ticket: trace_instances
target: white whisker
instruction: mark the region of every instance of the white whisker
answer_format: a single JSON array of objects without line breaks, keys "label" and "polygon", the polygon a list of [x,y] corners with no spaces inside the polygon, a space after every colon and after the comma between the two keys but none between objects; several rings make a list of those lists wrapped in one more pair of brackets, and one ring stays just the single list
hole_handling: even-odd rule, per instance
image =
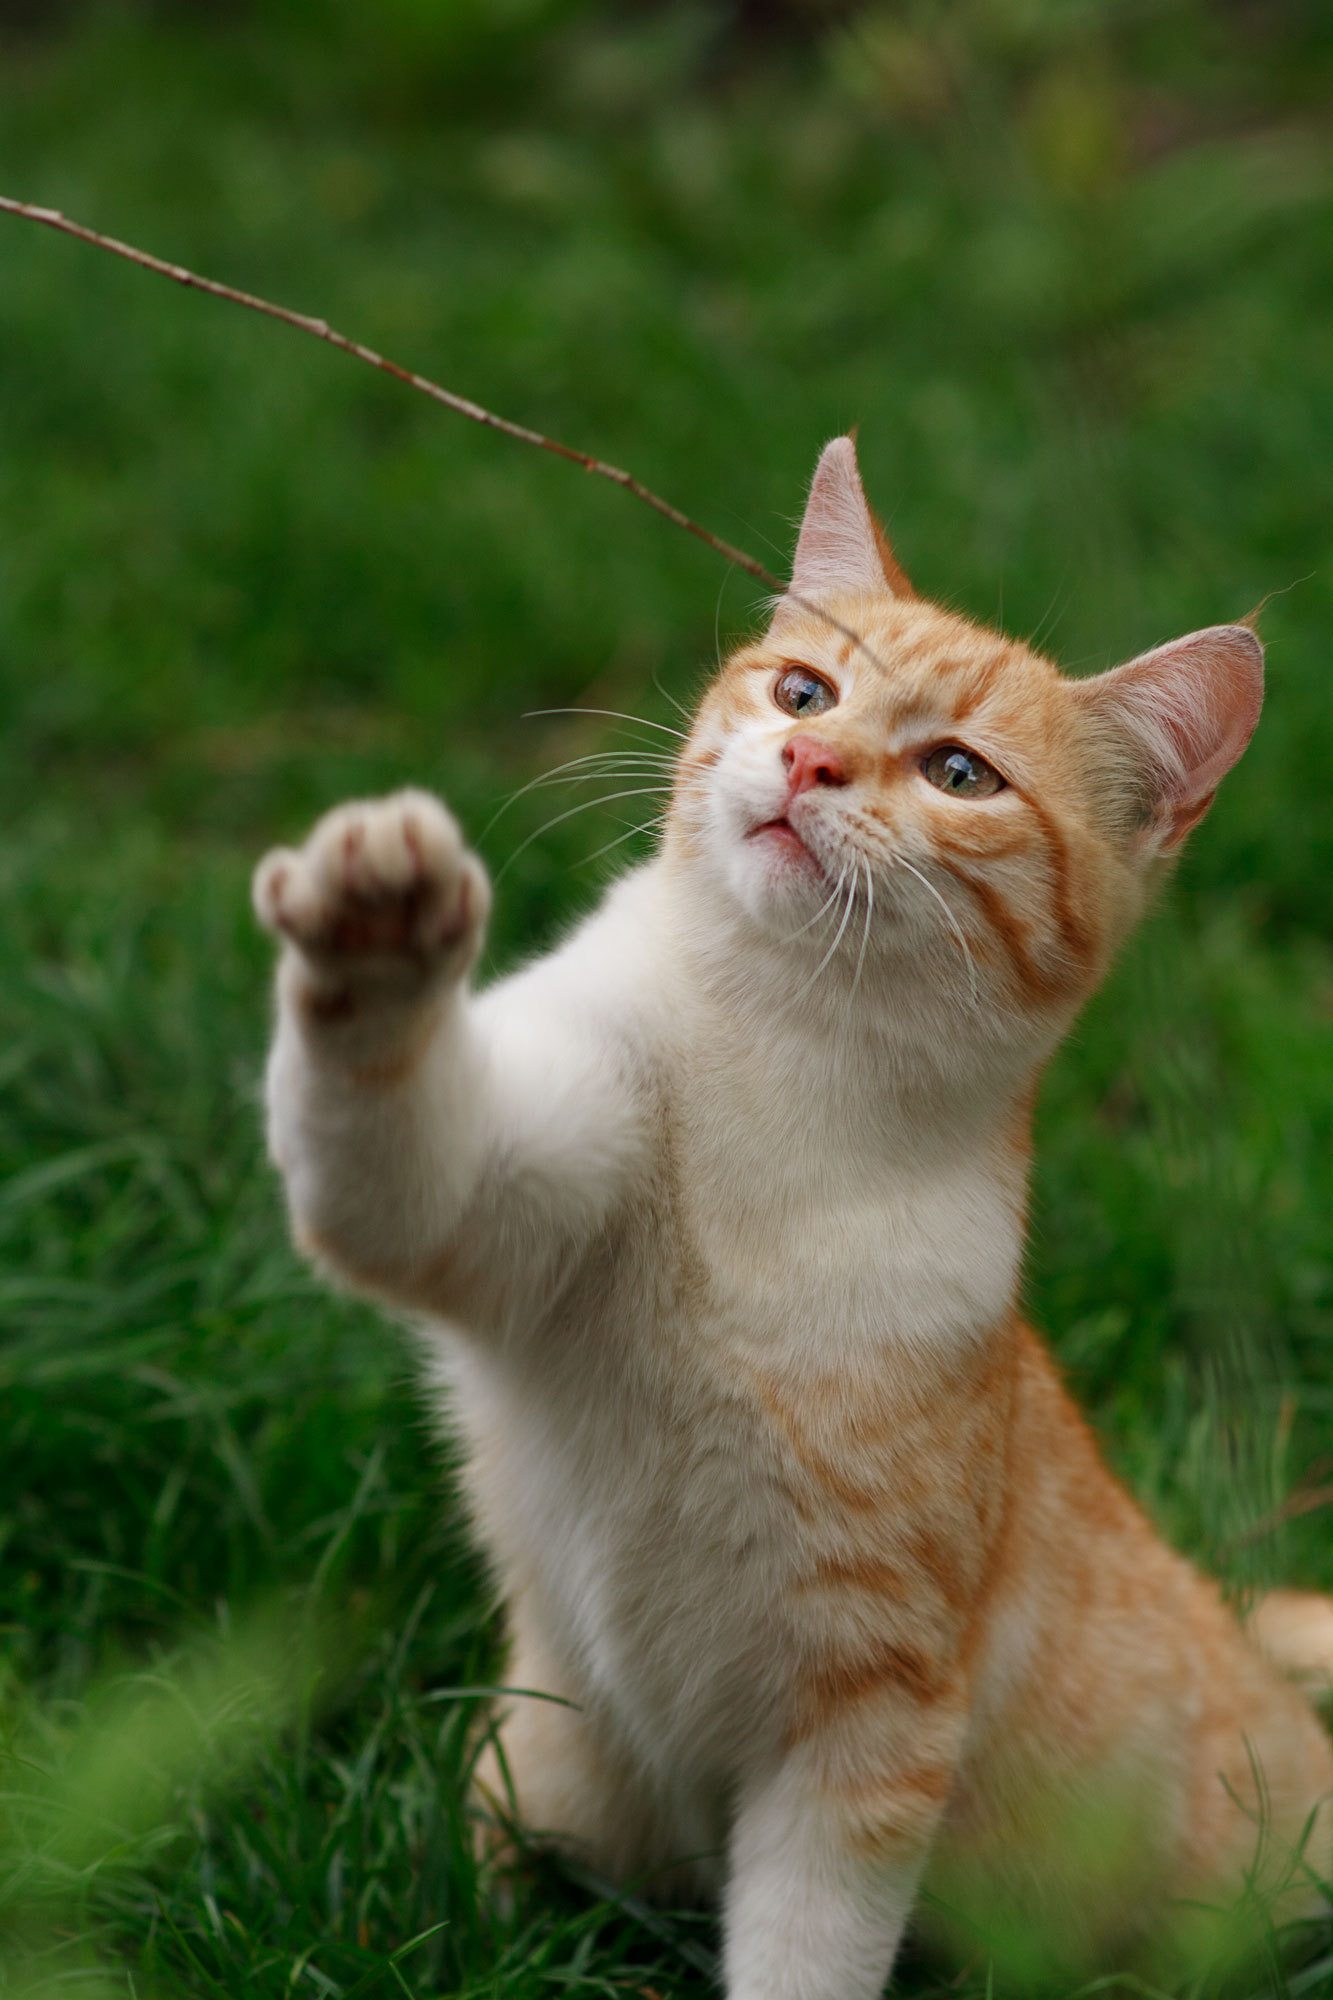
[{"label": "white whisker", "polygon": [[[814,972],[798,992],[796,998],[801,998],[817,981],[837,951],[847,926],[855,900],[856,880],[853,875],[842,917],[832,941]],[[849,869],[844,868],[839,878],[836,892],[840,899],[844,883],[848,881]]]},{"label": "white whisker", "polygon": [[626,830],[587,856],[583,857],[579,865],[585,865],[594,861],[623,843],[634,835],[643,833],[651,829],[660,829],[665,823],[665,815],[657,815],[643,821],[629,825]]},{"label": "white whisker", "polygon": [[783,936],[782,942],[787,943],[803,935],[816,925],[823,916],[830,910],[841,888],[842,876],[834,885],[825,900],[808,920],[796,930]]},{"label": "white whisker", "polygon": [[815,975],[822,971],[839,948],[851,917],[857,893],[858,879],[855,862],[848,872],[848,889],[846,907],[831,945]]},{"label": "white whisker", "polygon": [[677,761],[672,758],[651,757],[644,753],[597,761],[595,765],[581,772],[567,772],[563,766],[541,775],[523,788],[524,792],[547,786],[585,782],[600,777],[636,776],[651,772],[668,778],[677,768]]},{"label": "white whisker", "polygon": [[[654,768],[667,772],[676,768],[673,754],[645,750],[635,751],[621,750],[595,753],[569,760],[537,776],[518,788],[505,799],[482,829],[478,838],[484,839],[507,810],[521,798],[538,789],[560,782],[579,782],[602,776],[639,776]],[[579,772],[582,766],[582,777],[569,777],[564,774]]]},{"label": "white whisker", "polygon": [[653,686],[676,711],[687,724],[692,724],[693,718],[690,710],[672,694],[662,683],[655,671],[652,677]]},{"label": "white whisker", "polygon": [[523,852],[555,827],[580,813],[630,797],[659,795],[670,788],[657,784],[622,790],[603,797],[582,801],[549,820],[530,835],[511,852],[495,875],[495,883],[499,882]]},{"label": "white whisker", "polygon": [[673,736],[684,742],[688,733],[665,724],[623,712],[589,707],[571,706],[567,707],[556,707],[524,712],[522,720],[559,715],[589,715],[607,717],[629,722]]},{"label": "white whisker", "polygon": [[719,670],[722,664],[720,637],[720,612],[726,585],[730,575],[729,567],[723,569],[715,602],[715,618],[714,622],[715,656]]},{"label": "white whisker", "polygon": [[867,901],[863,933],[851,990],[854,995],[858,987],[864,966],[869,939],[874,906],[873,879],[869,860],[862,856],[862,864],[865,868]]},{"label": "white whisker", "polygon": [[896,864],[902,866],[918,880],[941,907],[948,923],[962,950],[968,968],[973,1005],[978,1004],[979,996],[974,962],[966,939],[948,903],[942,895],[917,868],[903,857],[899,855],[894,857]]}]

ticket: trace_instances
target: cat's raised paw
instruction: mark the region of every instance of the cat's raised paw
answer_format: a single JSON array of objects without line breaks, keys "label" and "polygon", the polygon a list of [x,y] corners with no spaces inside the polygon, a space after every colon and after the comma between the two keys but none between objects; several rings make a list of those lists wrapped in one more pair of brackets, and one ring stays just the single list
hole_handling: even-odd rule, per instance
[{"label": "cat's raised paw", "polygon": [[433,795],[408,789],[381,800],[340,805],[319,821],[301,849],[275,849],[258,865],[252,897],[260,922],[315,964],[337,968],[343,975],[356,972],[461,975],[476,955],[490,904],[490,888],[480,861],[465,848],[456,821]]}]

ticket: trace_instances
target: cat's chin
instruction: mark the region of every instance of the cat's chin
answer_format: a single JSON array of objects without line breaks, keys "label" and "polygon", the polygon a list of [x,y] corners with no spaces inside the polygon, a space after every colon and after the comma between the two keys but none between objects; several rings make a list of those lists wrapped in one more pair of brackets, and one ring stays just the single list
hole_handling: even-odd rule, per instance
[{"label": "cat's chin", "polygon": [[780,818],[757,827],[747,838],[748,843],[763,859],[765,867],[782,879],[793,871],[813,882],[825,884],[827,880],[825,870],[801,837],[785,818]]},{"label": "cat's chin", "polygon": [[814,917],[830,894],[835,878],[791,825],[782,819],[752,828],[733,844],[729,840],[724,868],[731,892],[750,918],[763,929],[784,937]]}]

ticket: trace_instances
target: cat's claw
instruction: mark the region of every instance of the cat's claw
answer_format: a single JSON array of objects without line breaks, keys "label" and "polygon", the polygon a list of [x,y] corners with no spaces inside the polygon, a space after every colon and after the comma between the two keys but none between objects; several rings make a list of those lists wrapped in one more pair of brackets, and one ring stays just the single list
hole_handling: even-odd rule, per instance
[{"label": "cat's claw", "polygon": [[312,965],[347,976],[362,970],[383,976],[397,969],[409,977],[462,975],[477,953],[490,904],[489,882],[479,860],[465,848],[457,823],[436,798],[420,790],[404,790],[381,800],[340,805],[319,821],[301,849],[275,848],[260,863],[253,880],[253,905],[264,928],[289,942]]}]

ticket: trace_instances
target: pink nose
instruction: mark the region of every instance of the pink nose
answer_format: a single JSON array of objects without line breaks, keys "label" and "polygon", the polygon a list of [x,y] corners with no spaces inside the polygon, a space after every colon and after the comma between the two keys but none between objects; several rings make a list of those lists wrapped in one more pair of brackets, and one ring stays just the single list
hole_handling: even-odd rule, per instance
[{"label": "pink nose", "polygon": [[842,786],[848,782],[845,766],[839,753],[828,744],[812,736],[798,734],[789,740],[782,752],[782,760],[788,771],[788,798],[793,798],[806,790],[819,786]]}]

